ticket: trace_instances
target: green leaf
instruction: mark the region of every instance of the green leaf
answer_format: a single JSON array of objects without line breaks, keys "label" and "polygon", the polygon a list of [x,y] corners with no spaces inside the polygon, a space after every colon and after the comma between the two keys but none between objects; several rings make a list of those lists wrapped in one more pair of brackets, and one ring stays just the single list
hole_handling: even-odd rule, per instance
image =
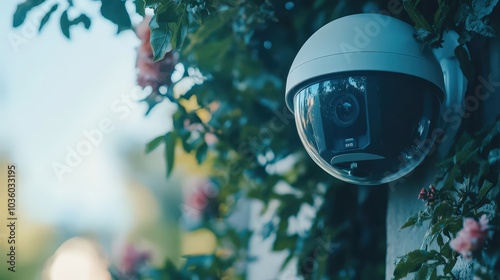
[{"label": "green leaf", "polygon": [[484,160],[478,161],[479,163],[479,171],[477,175],[476,174],[474,182],[475,184],[479,184],[479,180],[483,178],[484,175],[488,173],[490,169],[490,165],[488,161]]},{"label": "green leaf", "polygon": [[[201,44],[204,44],[207,39],[218,31],[230,20],[235,16],[238,10],[234,8],[222,12],[216,16],[214,16],[208,19],[189,37],[191,42],[186,46],[185,53],[189,53],[192,52],[193,48]],[[228,36],[232,36],[229,33]]]},{"label": "green leaf", "polygon": [[437,239],[437,243],[440,248],[442,248],[444,245],[443,235],[442,234],[438,234]]},{"label": "green leaf", "polygon": [[125,5],[125,1],[119,0],[101,0],[102,4],[100,10],[103,17],[109,20],[118,26],[117,34],[124,30],[131,29],[132,27],[130,17],[126,9]]},{"label": "green leaf", "polygon": [[70,39],[70,35],[69,28],[71,25],[71,23],[68,17],[68,12],[67,10],[63,12],[60,18],[60,22],[61,30],[65,37],[66,37],[69,39]]},{"label": "green leaf", "polygon": [[453,256],[453,252],[454,252],[449,245],[449,241],[447,242],[441,246],[440,251],[441,254],[449,260],[451,260]]},{"label": "green leaf", "polygon": [[464,75],[469,81],[473,80],[474,76],[474,69],[471,61],[468,52],[463,45],[460,45],[455,48],[454,52],[457,59],[459,63],[459,65]]},{"label": "green leaf", "polygon": [[451,216],[454,212],[454,208],[450,205],[447,203],[439,203],[441,204],[437,205],[433,211],[433,222],[447,218]]},{"label": "green leaf", "polygon": [[89,29],[91,24],[90,18],[87,16],[83,14],[82,14],[76,18],[75,19],[71,21],[71,25],[78,25],[79,23],[83,23],[85,29]]},{"label": "green leaf", "polygon": [[471,8],[468,4],[464,3],[460,3],[456,12],[455,17],[455,25],[457,25],[457,26],[461,24],[466,20],[469,15],[473,13],[472,9]]},{"label": "green leaf", "polygon": [[191,132],[185,129],[180,129],[182,130],[177,130],[181,138],[181,142],[184,150],[185,152],[189,153],[193,150],[195,146],[194,147],[193,143],[188,141],[189,140],[191,136]]},{"label": "green leaf", "polygon": [[[445,265],[443,269],[444,276],[445,275],[451,274],[452,270],[455,266],[457,259],[456,257],[452,257]],[[456,254],[450,248],[450,255],[452,254]]]},{"label": "green leaf", "polygon": [[185,4],[177,4],[176,1],[163,1],[154,9],[156,20],[158,24],[174,23],[178,22],[178,20],[181,14],[186,12],[185,11]]},{"label": "green leaf", "polygon": [[448,2],[449,1],[438,1],[439,5],[434,15],[434,24],[435,30],[439,31],[443,30],[443,26],[445,21],[446,21],[451,8],[451,7]]},{"label": "green leaf", "polygon": [[175,24],[176,23],[168,23],[167,25],[170,30],[172,30],[171,44],[173,49],[180,49],[182,46],[187,35],[188,29],[188,24],[186,17],[179,17],[179,21]]},{"label": "green leaf", "polygon": [[177,133],[175,131],[171,131],[164,135],[165,139],[165,154],[164,152],[166,163],[166,173],[167,177],[169,177],[173,169],[174,165],[175,151],[176,141],[178,137]]},{"label": "green leaf", "polygon": [[280,267],[280,270],[278,271],[283,271],[289,263],[294,257],[295,256],[294,251],[295,250],[291,249],[287,257],[283,262]]},{"label": "green leaf", "polygon": [[196,159],[198,163],[199,164],[203,163],[206,159],[207,156],[208,146],[204,141],[203,144],[197,149],[196,154]]},{"label": "green leaf", "polygon": [[415,29],[419,29],[422,28],[430,32],[434,32],[431,26],[418,9],[417,6],[420,1],[418,0],[403,0],[403,5],[408,14],[412,20],[415,24]]},{"label": "green leaf", "polygon": [[168,260],[167,260],[164,267],[161,272],[162,272],[162,276],[161,279],[172,280],[179,280],[186,279],[172,261]]},{"label": "green leaf", "polygon": [[458,174],[460,169],[459,165],[453,165],[453,166],[450,171],[449,171],[446,179],[441,189],[441,190],[445,191],[454,189],[454,184],[456,177]]},{"label": "green leaf", "polygon": [[144,1],[144,5],[146,8],[150,8],[154,9],[158,7],[162,2],[161,0],[142,0]]},{"label": "green leaf", "polygon": [[157,137],[148,143],[147,143],[145,151],[147,153],[149,153],[157,148],[161,143],[165,142],[165,136],[163,135]]},{"label": "green leaf", "polygon": [[13,17],[13,27],[17,27],[24,23],[25,20],[28,12],[33,8],[45,2],[45,0],[29,0],[17,5],[17,7]]},{"label": "green leaf", "polygon": [[417,280],[430,280],[437,279],[437,270],[436,272],[437,265],[435,264],[423,264],[422,266],[415,275],[414,279]]},{"label": "green leaf", "polygon": [[419,213],[417,213],[407,219],[407,221],[403,224],[399,230],[409,227],[411,227],[415,225],[417,223],[418,219]]},{"label": "green leaf", "polygon": [[39,33],[48,21],[53,13],[57,10],[58,6],[58,5],[56,2],[51,8],[44,16],[41,20],[39,28]]},{"label": "green leaf", "polygon": [[144,17],[145,15],[145,1],[143,0],[134,0],[135,10],[136,8],[136,13]]},{"label": "green leaf", "polygon": [[434,251],[429,252],[424,250],[415,250],[410,252],[402,257],[400,259],[396,265],[393,275],[395,280],[401,279],[406,276],[410,273],[415,272],[427,261],[434,259],[436,252]]},{"label": "green leaf", "polygon": [[83,14],[72,20],[69,20],[68,15],[68,10],[65,10],[61,16],[60,21],[61,30],[64,35],[69,39],[70,39],[70,27],[73,25],[77,25],[81,23],[83,23],[85,28],[89,30],[91,23],[90,18],[87,16]]},{"label": "green leaf", "polygon": [[154,61],[160,60],[164,58],[165,54],[173,49],[177,49],[181,48],[188,32],[189,24],[186,8],[186,4],[177,4],[173,1],[170,1],[158,4],[156,2],[146,1],[146,6],[153,6],[155,10],[155,14],[150,22],[151,36],[150,41],[153,49]]},{"label": "green leaf", "polygon": [[454,155],[453,160],[454,165],[462,163],[467,157],[468,156],[468,152],[466,151],[459,151]]},{"label": "green leaf", "polygon": [[172,35],[171,31],[166,24],[159,25],[156,21],[156,15],[151,20],[149,25],[151,31],[150,42],[153,52],[153,61],[155,62],[160,60],[164,58],[166,54],[172,50],[172,46],[170,42]]},{"label": "green leaf", "polygon": [[279,251],[292,248],[295,246],[298,239],[298,235],[296,234],[293,235],[277,236],[274,242],[273,247],[273,251]]},{"label": "green leaf", "polygon": [[429,244],[431,244],[436,237],[443,232],[443,229],[457,223],[461,224],[461,219],[458,217],[450,216],[452,217],[447,217],[438,221],[429,228],[425,234],[421,248],[422,249],[426,248]]},{"label": "green leaf", "polygon": [[200,66],[208,67],[212,66],[213,68],[214,63],[220,63],[227,54],[227,52],[230,48],[234,38],[231,34],[221,39],[215,41],[207,42],[195,48],[194,54],[196,59]]},{"label": "green leaf", "polygon": [[478,192],[479,198],[479,200],[482,200],[488,193],[493,186],[493,183],[490,182],[486,180],[483,183],[483,184]]}]

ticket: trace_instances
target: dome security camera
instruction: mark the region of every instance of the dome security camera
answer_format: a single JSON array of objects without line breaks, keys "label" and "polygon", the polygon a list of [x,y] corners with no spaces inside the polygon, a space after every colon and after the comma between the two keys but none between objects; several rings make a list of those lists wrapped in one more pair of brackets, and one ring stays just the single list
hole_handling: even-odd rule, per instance
[{"label": "dome security camera", "polygon": [[333,176],[347,182],[360,185],[378,185],[399,179],[417,167],[429,153],[436,139],[444,130],[440,118],[440,111],[462,104],[467,82],[460,70],[453,51],[457,41],[456,34],[445,33],[445,45],[434,52],[415,41],[413,27],[395,18],[378,14],[358,14],[344,17],[328,23],[310,37],[297,54],[289,72],[286,84],[286,104],[294,114],[299,136],[307,152],[320,167]]}]

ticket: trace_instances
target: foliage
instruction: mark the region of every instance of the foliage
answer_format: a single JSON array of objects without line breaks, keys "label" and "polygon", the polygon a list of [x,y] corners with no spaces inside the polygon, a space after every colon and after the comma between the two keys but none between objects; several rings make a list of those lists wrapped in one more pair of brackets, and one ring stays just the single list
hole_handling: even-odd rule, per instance
[{"label": "foliage", "polygon": [[[62,9],[64,10],[60,16],[60,24],[61,30],[65,37],[70,38],[70,27],[82,23],[85,28],[90,29],[91,21],[89,17],[83,13],[71,20],[68,15],[70,11],[74,12],[78,12],[78,10],[74,5],[72,0],[67,0],[66,3],[55,3],[48,9],[44,7],[39,8],[46,13],[41,20],[39,27],[39,31],[42,31],[42,29],[56,11]],[[125,6],[126,1],[116,0],[102,0],[100,11],[103,17],[117,25],[117,34],[132,27],[130,17]],[[21,26],[25,21],[28,14],[33,8],[38,7],[47,2],[46,0],[26,0],[26,1],[18,5],[13,17],[13,27]],[[139,4],[137,12],[139,12],[141,6],[140,4],[141,0],[136,0]]]},{"label": "foliage", "polygon": [[[164,266],[160,267],[153,267],[148,260],[142,260],[137,257],[129,258],[127,266],[124,263],[112,265],[109,270],[113,280],[127,280],[131,279],[158,280],[177,280],[200,279],[212,280],[215,279],[244,279],[241,275],[242,260],[248,259],[242,245],[237,245],[242,242],[245,244],[250,236],[248,232],[238,232],[233,229],[224,221],[210,221],[213,223],[212,228],[217,228],[216,233],[218,245],[216,250],[213,254],[205,255],[196,255],[184,257],[179,268],[172,260],[166,260]],[[226,245],[223,249],[221,245],[228,242],[239,246],[229,249]],[[228,250],[239,250],[236,252],[232,252]]]},{"label": "foliage", "polygon": [[[195,274],[204,279],[219,279],[230,274],[231,279],[244,275],[244,270],[234,268],[253,259],[246,252],[249,232],[232,229],[226,218],[230,217],[238,201],[243,198],[263,201],[265,211],[271,201],[279,201],[275,220],[270,220],[262,232],[254,232],[265,238],[274,238],[273,251],[288,251],[289,255],[282,267],[295,257],[298,262],[298,271],[307,279],[380,279],[385,275],[385,214],[387,194],[385,188],[372,189],[356,188],[335,180],[316,166],[305,153],[295,130],[293,117],[284,104],[284,82],[295,54],[309,36],[323,25],[341,16],[366,11],[369,3],[378,3],[383,11],[417,26],[416,38],[435,47],[440,46],[443,30],[456,29],[461,35],[461,45],[456,52],[465,74],[469,77],[468,55],[463,47],[475,33],[493,35],[488,19],[497,1],[488,1],[482,9],[468,1],[438,1],[438,6],[418,1],[402,1],[408,14],[397,8],[399,1],[338,0],[334,1],[198,0],[134,0],[135,13],[144,15],[147,8],[155,11],[150,25],[154,61],[164,61],[168,55],[179,54],[178,62],[184,66],[183,78],[195,80],[195,85],[184,94],[176,94],[173,89],[178,82],[165,81],[166,91],[154,90],[146,100],[151,109],[165,99],[178,105],[173,118],[174,130],[151,141],[145,151],[151,151],[165,143],[166,175],[174,170],[176,146],[196,155],[198,162],[209,161],[213,167],[211,179],[218,191],[215,203],[203,225],[213,231],[219,239],[218,250],[222,255],[188,257],[180,270],[169,261],[157,274],[158,279],[193,279]],[[398,270],[398,276],[417,269],[422,275],[434,275],[437,266],[457,258],[455,253],[446,253],[443,234],[440,226],[446,228],[448,234],[456,234],[462,212],[451,215],[456,220],[450,221],[432,215],[448,210],[438,199],[427,211],[412,217],[406,226],[417,225],[428,219],[438,224],[426,243],[436,240],[444,246],[441,251],[427,251],[427,246],[402,258]],[[63,35],[70,39],[70,27],[82,23],[85,28],[90,28],[90,19],[85,15],[70,19],[67,12],[76,10],[71,0],[53,5],[42,19],[39,30],[62,9],[60,24]],[[101,15],[117,26],[117,34],[132,27],[125,0],[101,0]],[[292,232],[288,225],[305,205],[317,210],[311,226],[299,232]],[[46,1],[42,0],[27,0],[18,5],[13,22],[14,27],[22,25],[28,13]],[[277,190],[280,184],[289,186],[290,191],[285,193]],[[207,135],[215,136],[215,143],[207,143]],[[453,191],[440,189],[439,197]],[[284,170],[277,167],[285,162],[290,166]],[[458,189],[457,194],[467,198],[470,191],[461,193]],[[453,178],[460,170],[454,172],[446,178]]]},{"label": "foliage", "polygon": [[[427,44],[433,47],[440,47],[443,41],[443,33],[449,30],[454,30],[459,34],[458,45],[455,50],[455,54],[460,63],[460,67],[470,82],[474,77],[474,70],[465,46],[473,37],[476,34],[486,37],[494,37],[497,33],[490,23],[491,20],[497,20],[497,17],[491,15],[495,7],[498,3],[498,0],[439,0],[435,9],[419,8],[420,0],[403,0],[403,4],[415,26],[416,31],[414,36],[417,41]],[[498,26],[498,21],[494,23]],[[433,13],[428,12],[433,10]]]},{"label": "foliage", "polygon": [[[324,276],[356,278],[362,277],[361,272],[382,277],[384,270],[383,255],[385,251],[385,213],[381,210],[372,222],[367,222],[368,205],[385,209],[385,190],[371,191],[366,202],[360,205],[356,200],[361,190],[353,189],[340,191],[341,183],[335,181],[316,167],[305,155],[293,125],[293,119],[283,103],[284,81],[293,57],[300,46],[310,34],[322,25],[340,15],[334,13],[336,3],[311,4],[299,3],[292,9],[286,9],[286,2],[274,1],[274,13],[270,12],[270,4],[266,2],[227,2],[219,7],[219,12],[212,11],[203,13],[204,9],[198,8],[202,24],[197,29],[191,30],[197,23],[190,23],[190,18],[180,21],[189,23],[189,29],[180,52],[180,60],[184,65],[199,69],[206,79],[201,85],[196,85],[184,95],[172,99],[180,106],[174,117],[174,128],[184,149],[199,156],[208,153],[212,154],[213,179],[218,187],[220,206],[214,217],[227,217],[240,198],[247,197],[262,200],[266,206],[272,200],[279,201],[280,205],[276,214],[279,218],[277,222],[269,221],[265,231],[275,233],[274,251],[289,250],[289,255],[282,268],[293,258],[298,258],[299,270],[308,280]],[[289,232],[289,222],[305,204],[317,206],[313,201],[326,200],[321,206],[312,227],[304,232]],[[295,164],[283,173],[271,172],[272,168],[281,160],[293,158]],[[284,182],[294,188],[293,193],[276,193],[275,186]],[[206,145],[205,133],[213,133],[219,141],[213,146]],[[183,105],[185,100],[195,100],[198,106],[194,111]],[[200,124],[203,129],[194,132],[186,127],[185,123]],[[200,112],[209,111],[212,118],[203,122]],[[380,244],[374,251],[371,244]],[[256,232],[266,237],[270,234]],[[363,223],[372,227],[361,227]],[[319,258],[316,254],[324,256],[328,258]],[[159,45],[159,51],[166,51]],[[328,185],[328,192],[322,189]],[[368,239],[361,231],[366,231]],[[306,14],[304,10],[312,11]]]},{"label": "foliage", "polygon": [[464,133],[455,145],[454,151],[450,157],[439,164],[441,172],[434,183],[441,188],[435,189],[432,185],[430,191],[422,189],[420,198],[427,202],[427,207],[408,219],[402,227],[422,226],[424,221],[428,221],[428,229],[424,237],[421,248],[410,252],[399,259],[394,274],[394,279],[401,279],[409,273],[416,272],[416,279],[457,279],[452,270],[459,256],[451,247],[450,243],[454,238],[458,238],[457,233],[461,230],[464,217],[473,217],[477,219],[484,214],[490,220],[489,237],[483,247],[473,252],[475,273],[481,279],[490,279],[491,276],[500,274],[500,214],[498,210],[500,199],[500,160],[498,153],[500,138],[500,119],[490,129],[480,132],[474,136]]}]

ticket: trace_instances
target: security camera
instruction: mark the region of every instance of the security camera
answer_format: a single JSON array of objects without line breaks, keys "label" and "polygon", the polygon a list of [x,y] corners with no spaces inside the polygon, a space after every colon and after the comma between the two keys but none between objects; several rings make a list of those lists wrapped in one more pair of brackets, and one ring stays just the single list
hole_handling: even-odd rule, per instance
[{"label": "security camera", "polygon": [[360,185],[377,185],[397,180],[417,167],[429,153],[436,139],[443,132],[439,113],[446,108],[461,103],[465,89],[466,80],[461,73],[453,52],[456,39],[451,33],[445,41],[448,45],[434,53],[413,38],[416,29],[406,23],[388,16],[377,14],[359,14],[344,17],[328,23],[310,37],[297,54],[289,72],[286,84],[286,104],[294,114],[298,133],[307,152],[320,167],[333,176],[347,182]]}]

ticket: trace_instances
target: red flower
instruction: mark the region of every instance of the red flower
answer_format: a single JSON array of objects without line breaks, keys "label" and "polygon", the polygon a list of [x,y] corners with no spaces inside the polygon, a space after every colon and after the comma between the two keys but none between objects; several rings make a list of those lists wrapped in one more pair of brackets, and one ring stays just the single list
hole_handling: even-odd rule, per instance
[{"label": "red flower", "polygon": [[429,191],[424,188],[422,188],[418,196],[418,198],[422,200],[423,201],[427,201],[426,204],[426,206],[428,206],[433,203],[434,203],[437,197],[437,191],[435,187],[431,184],[429,187]]},{"label": "red flower", "polygon": [[460,253],[464,258],[468,259],[472,259],[472,252],[477,250],[481,248],[485,241],[488,237],[488,230],[490,226],[488,224],[489,221],[484,214],[477,223],[476,219],[468,218],[464,219],[463,229],[459,231],[455,239],[450,241],[450,245],[452,249]]},{"label": "red flower", "polygon": [[418,196],[418,198],[423,200],[424,202],[427,199],[428,195],[428,191],[424,188],[422,188]]}]

